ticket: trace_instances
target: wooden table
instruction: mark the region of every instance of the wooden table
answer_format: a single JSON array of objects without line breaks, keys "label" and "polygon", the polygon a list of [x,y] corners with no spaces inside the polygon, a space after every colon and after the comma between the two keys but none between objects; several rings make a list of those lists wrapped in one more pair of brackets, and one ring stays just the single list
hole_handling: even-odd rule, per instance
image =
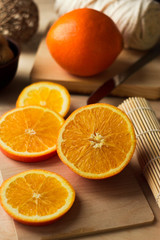
[{"label": "wooden table", "polygon": [[[157,240],[160,233],[160,210],[157,205],[151,192],[141,172],[138,162],[135,162],[132,160],[131,164],[134,170],[135,175],[146,197],[153,212],[155,217],[155,221],[151,224],[147,226],[130,228],[128,229],[110,232],[102,234],[85,237],[76,239],[83,240],[104,240],[108,239],[117,240],[126,239],[134,240],[134,239]],[[15,80],[5,89],[0,94],[0,107],[1,111],[6,111],[7,107],[9,109],[15,106],[15,101],[18,95],[20,90],[28,83],[28,81],[17,76]],[[2,240],[7,240],[11,239],[16,240],[22,240],[17,238],[15,228],[12,219],[6,215],[2,208],[0,208],[0,236],[3,236]],[[75,95],[71,95],[71,107],[70,112],[81,106],[86,105],[87,96]],[[103,103],[104,102],[112,104],[116,106],[124,100],[120,98],[113,98],[111,97],[103,99]],[[157,115],[158,119],[160,119],[159,105],[160,101],[150,101],[152,107],[155,111]],[[2,162],[0,158],[0,168],[5,168],[5,162]],[[12,167],[12,160],[10,163],[10,167]]]},{"label": "wooden table", "polygon": [[[29,75],[34,61],[35,54],[43,32],[45,28],[49,21],[53,18],[51,5],[52,1],[50,0],[46,1],[39,0],[35,1],[39,4],[40,14],[40,25],[39,32],[26,44],[22,46],[22,53],[20,58],[19,65],[16,77],[11,84],[4,89],[0,91],[0,111],[4,112],[8,109],[15,107],[15,103],[18,96],[20,92],[24,87],[30,83]],[[133,240],[137,239],[154,240],[158,240],[160,233],[160,211],[148,186],[148,185],[143,176],[138,162],[132,160],[131,163],[132,166],[137,179],[144,193],[155,216],[154,223],[147,226],[130,228],[123,230],[119,230],[101,234],[80,238],[75,238],[81,240],[111,240],[122,240],[120,239],[126,240],[128,239]],[[5,240],[22,240],[17,238],[15,228],[12,219],[5,213],[0,206],[0,239]],[[71,112],[81,106],[86,105],[87,95],[71,95],[71,105],[70,112]],[[118,106],[124,99],[120,98],[110,97],[106,97],[102,102],[109,103]],[[159,109],[160,105],[160,101],[150,101],[151,106],[156,113],[158,119],[160,120],[160,113]],[[5,167],[5,163],[0,160],[0,169]],[[12,168],[12,161],[10,166]],[[47,20],[46,17],[46,12],[47,14]]]}]

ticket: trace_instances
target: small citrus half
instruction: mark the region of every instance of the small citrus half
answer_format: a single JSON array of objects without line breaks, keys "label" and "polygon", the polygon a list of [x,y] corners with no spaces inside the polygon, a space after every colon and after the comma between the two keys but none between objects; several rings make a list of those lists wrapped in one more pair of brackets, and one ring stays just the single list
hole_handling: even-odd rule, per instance
[{"label": "small citrus half", "polygon": [[0,200],[1,204],[4,209],[11,217],[20,222],[25,224],[32,225],[45,225],[52,222],[60,217],[66,213],[71,207],[75,199],[75,192],[72,186],[61,176],[55,173],[39,169],[32,170],[26,171],[13,176],[2,183],[0,190]]},{"label": "small citrus half", "polygon": [[58,113],[62,116],[66,115],[70,107],[70,95],[67,89],[63,86],[62,85],[50,82],[39,82],[31,84],[23,89],[18,98],[16,104],[17,107],[29,106],[33,106],[32,105],[45,107]]},{"label": "small citrus half", "polygon": [[59,130],[61,126],[64,122],[64,119],[57,113],[46,108],[35,106],[27,106],[29,107],[17,108],[13,109],[3,115],[0,119],[0,148],[4,154],[11,158],[19,161],[30,162],[41,161],[49,158],[56,153],[56,144]]},{"label": "small citrus half", "polygon": [[97,103],[99,104],[93,104],[82,107],[76,110],[69,116],[60,130],[59,137],[58,135],[57,150],[58,154],[61,160],[66,164],[74,171],[78,174],[82,176],[87,178],[98,179],[106,178],[114,175],[122,171],[131,159],[134,152],[136,143],[136,139],[134,129],[132,123],[126,114],[116,107],[108,104]]}]

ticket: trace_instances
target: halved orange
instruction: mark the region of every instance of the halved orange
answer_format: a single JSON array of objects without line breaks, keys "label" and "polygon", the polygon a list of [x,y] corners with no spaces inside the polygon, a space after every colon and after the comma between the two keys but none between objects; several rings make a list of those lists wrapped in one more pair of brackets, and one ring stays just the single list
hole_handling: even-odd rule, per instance
[{"label": "halved orange", "polygon": [[55,112],[45,108],[36,106],[27,106],[29,107],[17,108],[13,109],[3,115],[0,119],[0,148],[4,154],[11,158],[19,161],[30,162],[41,161],[49,158],[56,153],[56,144],[59,130],[61,126],[64,122],[64,119],[60,115]]},{"label": "halved orange", "polygon": [[58,113],[62,116],[65,116],[69,110],[70,106],[70,95],[67,89],[63,86],[62,85],[50,82],[39,82],[31,84],[23,89],[18,98],[16,104],[17,107],[30,106],[34,105],[35,106],[40,106],[48,108],[51,110],[53,110]]},{"label": "halved orange", "polygon": [[121,172],[131,159],[135,149],[136,143],[136,139],[133,125],[127,115],[118,108],[108,104],[99,103],[97,104],[93,104],[82,107],[76,110],[69,116],[60,130],[59,137],[58,135],[57,150],[58,154],[61,160],[71,168],[76,173],[83,177],[94,179],[100,179],[109,177]]},{"label": "halved orange", "polygon": [[54,221],[59,218],[67,212],[71,207],[75,199],[75,192],[73,188],[68,181],[61,176],[55,173],[39,169],[33,169],[35,170],[30,170],[17,174],[3,182],[0,191],[0,201],[2,206],[7,213],[16,220],[22,223],[32,225],[45,225]]}]

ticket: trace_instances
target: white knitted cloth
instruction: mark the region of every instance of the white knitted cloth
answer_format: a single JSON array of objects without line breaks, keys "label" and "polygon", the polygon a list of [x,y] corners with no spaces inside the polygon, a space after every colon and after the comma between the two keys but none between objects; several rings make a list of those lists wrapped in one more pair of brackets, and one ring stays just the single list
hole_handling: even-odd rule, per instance
[{"label": "white knitted cloth", "polygon": [[92,8],[100,11],[111,17],[116,24],[123,36],[124,40],[124,44],[125,48],[131,48],[141,50],[145,50],[150,48],[155,45],[160,38],[160,3],[152,0],[64,0],[54,0],[54,9],[59,16],[74,9],[87,7],[88,8]]}]

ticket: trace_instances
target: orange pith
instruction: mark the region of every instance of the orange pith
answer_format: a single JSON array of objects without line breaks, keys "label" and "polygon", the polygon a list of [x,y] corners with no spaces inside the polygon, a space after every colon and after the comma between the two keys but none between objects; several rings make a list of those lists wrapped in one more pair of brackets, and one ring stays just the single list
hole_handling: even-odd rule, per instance
[{"label": "orange pith", "polygon": [[53,155],[56,151],[56,143],[59,130],[61,126],[64,122],[64,120],[61,116],[54,112],[48,109],[42,107],[34,106],[29,106],[27,107],[14,109],[4,114],[0,119],[0,148],[7,156],[16,160],[30,162],[39,161],[47,159]]},{"label": "orange pith", "polygon": [[101,12],[92,9],[86,8],[81,9],[76,9],[61,16],[51,27],[47,34],[46,41],[48,48],[51,54],[58,64],[67,71],[72,74],[80,76],[92,76],[101,72],[108,68],[113,62],[117,57],[121,51],[123,47],[123,40],[121,34],[112,19],[107,16]]},{"label": "orange pith", "polygon": [[72,186],[61,176],[52,172],[47,171],[38,169],[34,169],[36,170],[31,170],[20,173],[4,181],[1,187],[0,192],[0,201],[2,206],[7,213],[16,220],[23,223],[31,225],[44,225],[52,222],[60,217],[66,213],[71,207],[75,199],[75,192]]},{"label": "orange pith", "polygon": [[78,109],[71,114],[65,122],[61,129],[58,137],[57,150],[59,156],[62,161],[66,164],[74,171],[78,174],[84,177],[88,178],[99,179],[109,177],[118,173],[128,164],[135,150],[136,140],[133,126],[127,115],[117,108],[113,106],[107,104],[103,104],[94,104],[83,107]]},{"label": "orange pith", "polygon": [[39,82],[31,84],[23,89],[18,98],[16,104],[17,107],[30,106],[34,105],[35,106],[40,106],[48,108],[58,113],[62,116],[66,115],[69,109],[70,105],[70,95],[67,89],[63,86],[62,85],[50,82]]}]

